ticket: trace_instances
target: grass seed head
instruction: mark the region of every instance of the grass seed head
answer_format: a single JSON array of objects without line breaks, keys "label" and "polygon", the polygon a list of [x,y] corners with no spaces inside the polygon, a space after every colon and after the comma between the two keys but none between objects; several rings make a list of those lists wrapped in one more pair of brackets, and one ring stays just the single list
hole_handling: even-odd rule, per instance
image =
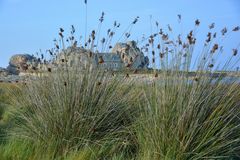
[{"label": "grass seed head", "polygon": [[215,27],[215,23],[213,23],[209,25],[209,29],[213,29]]},{"label": "grass seed head", "polygon": [[226,27],[221,30],[222,36],[224,36],[227,32],[227,28]]},{"label": "grass seed head", "polygon": [[155,64],[155,58],[152,58],[152,63]]},{"label": "grass seed head", "polygon": [[235,27],[232,31],[234,31],[235,32],[240,30],[240,27],[239,26]]},{"label": "grass seed head", "polygon": [[97,82],[97,86],[100,86],[102,83],[101,82]]},{"label": "grass seed head", "polygon": [[155,55],[155,51],[153,49],[152,53],[153,57]]},{"label": "grass seed head", "polygon": [[136,24],[138,21],[139,17],[137,16],[132,23],[132,24]]},{"label": "grass seed head", "polygon": [[119,23],[117,26],[117,28],[119,28],[121,24]]},{"label": "grass seed head", "polygon": [[213,68],[214,66],[214,64],[209,64],[208,66],[209,68]]},{"label": "grass seed head", "polygon": [[176,15],[178,16],[179,23],[181,21],[182,17],[180,14]]},{"label": "grass seed head", "polygon": [[57,49],[60,49],[59,45],[57,44],[55,45]]},{"label": "grass seed head", "polygon": [[130,63],[133,63],[133,59],[134,58],[130,57]]},{"label": "grass seed head", "polygon": [[238,54],[238,50],[237,49],[233,49],[233,56],[236,56]]},{"label": "grass seed head", "polygon": [[212,47],[211,53],[215,53],[218,49],[219,48],[218,44],[214,44],[213,49]]},{"label": "grass seed head", "polygon": [[163,34],[162,36],[162,40],[167,41],[169,39],[168,34]]},{"label": "grass seed head", "polygon": [[217,34],[216,32],[213,34],[213,38],[216,38]]},{"label": "grass seed head", "polygon": [[168,29],[171,33],[172,31],[172,29],[170,25],[168,23]]},{"label": "grass seed head", "polygon": [[198,26],[200,25],[200,22],[198,18],[195,22],[195,25]]},{"label": "grass seed head", "polygon": [[62,33],[63,32],[59,32],[59,35],[62,39],[64,37]]},{"label": "grass seed head", "polygon": [[48,72],[51,72],[52,71],[51,68],[48,68]]},{"label": "grass seed head", "polygon": [[159,34],[162,35],[163,35],[163,29],[160,29]]},{"label": "grass seed head", "polygon": [[89,53],[89,54],[90,59],[93,55],[93,52],[91,50]]},{"label": "grass seed head", "polygon": [[60,28],[60,32],[63,33],[64,31],[64,29],[62,28]]},{"label": "grass seed head", "polygon": [[101,43],[104,44],[106,40],[105,38],[102,38]]},{"label": "grass seed head", "polygon": [[194,77],[194,81],[197,82],[199,81],[199,78],[198,77]]},{"label": "grass seed head", "polygon": [[160,53],[160,58],[163,59],[164,57],[164,53]]},{"label": "grass seed head", "polygon": [[75,29],[74,25],[71,25],[71,33],[74,34],[76,30]]},{"label": "grass seed head", "polygon": [[101,56],[99,56],[98,64],[99,63],[100,64],[104,63],[103,57]]}]

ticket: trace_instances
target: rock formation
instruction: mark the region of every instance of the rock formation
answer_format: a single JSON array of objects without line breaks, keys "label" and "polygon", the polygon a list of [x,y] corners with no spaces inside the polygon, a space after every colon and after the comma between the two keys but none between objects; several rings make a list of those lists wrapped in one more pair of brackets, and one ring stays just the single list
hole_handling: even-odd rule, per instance
[{"label": "rock formation", "polygon": [[49,61],[44,60],[43,63],[35,57],[28,54],[17,54],[11,57],[9,64],[8,69],[0,68],[0,81],[4,80],[5,81],[11,80],[16,81],[21,77],[30,73],[35,73],[35,70],[44,71],[51,71],[62,66],[66,65],[70,67],[76,66],[81,68],[85,68],[89,66],[93,68],[100,68],[108,70],[115,70],[113,71],[121,70],[125,68],[134,69],[144,69],[148,68],[149,63],[149,59],[141,52],[137,45],[135,41],[130,41],[126,43],[117,43],[110,53],[103,53],[93,52],[89,50],[79,47],[70,47],[64,50],[57,54],[55,58]]},{"label": "rock formation", "polygon": [[149,64],[149,60],[148,57],[144,56],[143,52],[141,52],[137,45],[135,41],[130,41],[126,43],[117,43],[113,49],[112,48],[112,53],[119,54],[123,62],[125,67],[129,66],[133,69],[140,69],[147,68]]},{"label": "rock formation", "polygon": [[53,64],[60,66],[67,63],[69,67],[75,65],[73,64],[83,67],[89,64],[90,65],[94,68],[97,68],[95,67],[111,70],[120,70],[125,68],[126,67],[132,69],[144,69],[148,68],[149,62],[148,58],[143,54],[137,46],[135,41],[129,41],[131,42],[123,43],[117,43],[110,53],[93,53],[92,51],[84,49],[85,48],[75,47],[70,47],[64,51],[61,52],[57,57]]},{"label": "rock formation", "polygon": [[17,54],[13,56],[12,56],[10,60],[9,65],[7,68],[8,72],[11,74],[17,75],[21,72],[24,72],[28,70],[30,66],[31,67],[32,67],[36,61],[36,58],[33,56],[26,54]]}]

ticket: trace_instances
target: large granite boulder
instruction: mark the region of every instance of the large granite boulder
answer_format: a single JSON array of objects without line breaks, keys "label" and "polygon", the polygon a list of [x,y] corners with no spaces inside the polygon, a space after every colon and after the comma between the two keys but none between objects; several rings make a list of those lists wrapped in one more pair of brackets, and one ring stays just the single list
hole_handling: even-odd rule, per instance
[{"label": "large granite boulder", "polygon": [[137,43],[134,41],[130,41],[126,43],[117,43],[113,49],[112,48],[112,53],[119,54],[121,57],[122,61],[123,61],[125,66],[131,67],[133,69],[139,69],[148,68],[149,62],[149,60],[147,56],[144,56],[144,53],[137,47]]},{"label": "large granite boulder", "polygon": [[144,69],[148,68],[149,62],[148,56],[144,56],[143,52],[138,48],[136,42],[134,41],[130,41],[126,43],[117,43],[110,53],[103,53],[93,52],[89,50],[83,48],[77,47],[70,47],[64,50],[58,54],[56,59],[53,63],[57,66],[65,65],[67,62],[68,66],[75,66],[76,64],[79,66],[85,67],[88,65],[92,66],[94,68],[102,68],[112,70],[120,70],[125,68],[125,67],[133,69]]},{"label": "large granite boulder", "polygon": [[97,65],[95,55],[96,57],[96,53],[94,53],[89,50],[79,47],[68,47],[68,48],[62,51],[58,54],[56,58],[53,62],[54,65],[60,67],[58,66],[63,66],[67,64],[70,67],[76,66],[84,68],[88,65],[92,65],[94,68]]},{"label": "large granite boulder", "polygon": [[121,70],[125,68],[126,67],[132,69],[147,69],[149,64],[149,60],[147,56],[144,56],[143,52],[138,48],[136,42],[134,41],[129,41],[131,42],[123,43],[117,43],[110,53],[104,53],[94,52],[90,50],[82,48],[83,47],[69,47],[66,49],[57,54],[56,57],[47,63],[39,64],[37,68],[41,70],[49,71],[54,70],[57,68],[65,67],[67,65],[68,67],[72,67],[76,66],[79,68],[83,69],[89,66],[92,68],[102,68],[108,70]]},{"label": "large granite boulder", "polygon": [[28,54],[17,54],[13,56],[12,56],[10,60],[9,65],[7,68],[8,72],[12,74],[17,75],[21,72],[23,72],[27,71],[32,64],[36,62],[36,58],[35,57]]}]

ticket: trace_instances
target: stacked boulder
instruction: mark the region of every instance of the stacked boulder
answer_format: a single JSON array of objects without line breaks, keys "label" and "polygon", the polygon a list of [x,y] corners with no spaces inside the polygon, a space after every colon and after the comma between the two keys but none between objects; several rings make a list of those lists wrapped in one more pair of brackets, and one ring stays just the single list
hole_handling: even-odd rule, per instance
[{"label": "stacked boulder", "polygon": [[32,69],[37,67],[37,61],[35,57],[27,54],[16,54],[10,58],[9,64],[7,68],[0,68],[0,82],[17,82],[24,81],[25,77],[23,76],[19,76],[20,73],[27,72]]},{"label": "stacked boulder", "polygon": [[149,64],[149,60],[147,56],[144,56],[144,53],[140,51],[141,50],[137,47],[137,43],[134,41],[130,41],[126,43],[117,43],[110,53],[103,53],[93,52],[89,50],[83,48],[77,47],[70,47],[63,51],[58,54],[56,59],[53,63],[55,67],[59,67],[65,64],[67,64],[69,67],[76,66],[76,65],[83,68],[88,65],[92,67],[93,68],[102,68],[108,70],[121,70],[125,68],[134,69],[147,69]]},{"label": "stacked boulder", "polygon": [[34,63],[37,61],[35,57],[28,54],[17,54],[13,56],[12,56],[10,60],[9,65],[7,68],[7,69],[10,74],[17,75],[21,72],[26,72],[28,70],[33,68],[37,66],[38,65]]}]

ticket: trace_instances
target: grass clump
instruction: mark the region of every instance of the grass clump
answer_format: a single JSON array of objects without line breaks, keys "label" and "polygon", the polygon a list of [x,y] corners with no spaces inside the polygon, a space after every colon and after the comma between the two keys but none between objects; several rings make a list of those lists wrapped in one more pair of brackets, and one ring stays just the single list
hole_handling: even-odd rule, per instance
[{"label": "grass clump", "polygon": [[139,159],[195,159],[229,159],[237,153],[239,149],[240,140],[239,135],[240,131],[239,120],[239,104],[240,91],[235,88],[239,88],[239,84],[235,83],[229,85],[225,85],[221,83],[215,84],[209,83],[212,81],[188,83],[184,80],[180,79],[178,84],[172,80],[165,81],[160,84],[156,82],[153,86],[145,88],[146,102],[145,104],[141,105],[141,111],[139,119],[137,122],[137,128],[138,140],[140,147]]},{"label": "grass clump", "polygon": [[3,118],[4,113],[7,101],[8,101],[8,98],[6,94],[6,90],[4,89],[6,86],[6,84],[0,84],[0,120],[4,119]]},{"label": "grass clump", "polygon": [[[159,76],[156,72],[155,77],[161,77],[161,80],[155,79],[151,86],[147,86],[143,88],[146,102],[140,105],[139,119],[136,122],[136,130],[139,146],[139,154],[137,159],[175,159],[179,160],[200,159],[230,159],[236,156],[239,151],[240,138],[239,137],[240,130],[239,121],[240,107],[239,99],[240,95],[238,78],[227,77],[223,74],[213,75],[219,70],[232,70],[234,63],[239,62],[235,54],[231,55],[229,60],[225,61],[221,65],[217,64],[219,56],[224,52],[215,41],[216,37],[209,33],[208,38],[204,44],[203,54],[198,55],[198,59],[193,63],[194,50],[196,41],[195,33],[196,28],[187,35],[186,41],[182,39],[182,35],[179,36],[177,41],[170,39],[169,33],[161,33],[162,42],[155,48],[153,43],[158,38],[151,37],[148,46],[152,46],[152,58],[154,63],[156,56],[155,54],[156,50],[160,51],[160,65],[163,71]],[[189,76],[188,72],[195,69],[195,75]],[[199,27],[200,21],[196,19],[195,27]],[[225,28],[222,32],[222,37],[227,32]],[[171,42],[171,45],[164,44]]]},{"label": "grass clump", "polygon": [[[50,154],[50,160],[61,156],[66,156],[69,152],[76,151],[84,152],[87,148],[90,152],[93,149],[98,151],[96,157],[110,157],[114,154],[120,152],[125,151],[127,157],[134,153],[134,144],[128,142],[134,138],[128,130],[134,119],[133,115],[134,111],[134,102],[137,95],[133,92],[132,87],[128,81],[120,77],[109,75],[100,71],[96,71],[84,70],[80,74],[75,71],[58,71],[47,76],[45,75],[40,76],[39,80],[28,83],[21,90],[21,92],[15,92],[11,94],[13,105],[17,108],[16,115],[17,120],[14,129],[9,133],[13,143],[12,145],[25,144],[25,149],[35,153],[43,151]],[[14,150],[6,155],[15,159]],[[109,149],[111,152],[104,151]],[[29,158],[27,154],[27,159]]]},{"label": "grass clump", "polygon": [[12,88],[10,89],[14,90],[14,85],[6,83],[0,83],[0,144],[4,143],[6,139],[7,130],[11,125],[12,120],[11,119],[9,103],[10,104],[11,99],[8,94],[7,90],[9,90],[6,88]]}]

